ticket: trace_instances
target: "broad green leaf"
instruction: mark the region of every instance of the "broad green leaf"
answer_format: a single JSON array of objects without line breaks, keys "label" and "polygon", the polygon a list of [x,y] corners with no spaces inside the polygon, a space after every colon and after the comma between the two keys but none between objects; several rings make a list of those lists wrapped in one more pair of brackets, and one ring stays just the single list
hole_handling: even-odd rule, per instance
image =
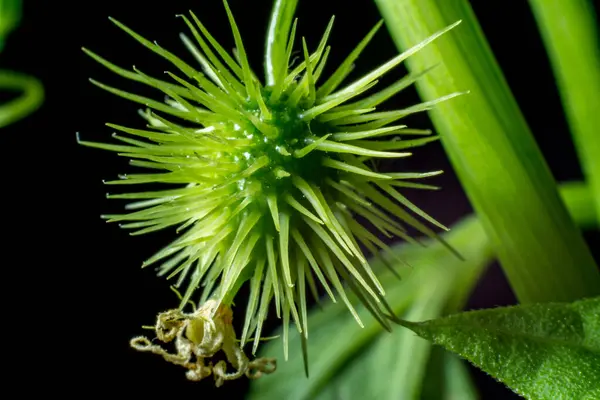
[{"label": "broad green leaf", "polygon": [[544,303],[466,312],[424,322],[400,322],[405,326],[424,338],[462,356],[527,399],[600,399],[600,296],[571,303]]},{"label": "broad green leaf", "polygon": [[516,295],[521,303],[531,303],[555,301],[573,301],[584,296],[596,296],[600,294],[600,274],[580,232],[569,216],[558,192],[556,183],[505,80],[468,0],[375,0],[393,38],[400,50],[408,48],[443,27],[458,20],[463,20],[458,27],[407,60],[407,66],[412,71],[420,71],[436,66],[416,83],[419,93],[425,102],[451,93],[468,91],[469,93],[438,105],[429,113],[452,164],[480,220]]},{"label": "broad green leaf", "polygon": [[[600,47],[599,32],[593,6],[591,0],[529,0],[550,58],[574,142],[586,180],[589,184],[595,199],[595,211],[600,214],[600,134],[600,112]],[[594,226],[600,226],[600,218]]]}]

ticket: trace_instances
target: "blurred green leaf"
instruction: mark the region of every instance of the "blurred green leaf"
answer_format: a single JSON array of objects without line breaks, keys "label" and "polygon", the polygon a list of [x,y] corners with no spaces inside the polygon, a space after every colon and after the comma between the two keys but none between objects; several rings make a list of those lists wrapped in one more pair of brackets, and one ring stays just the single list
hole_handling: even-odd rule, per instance
[{"label": "blurred green leaf", "polygon": [[424,338],[464,357],[526,398],[535,399],[600,399],[600,297],[570,303],[544,303],[467,312],[419,323],[404,321],[402,324]]},{"label": "blurred green leaf", "polygon": [[443,27],[458,20],[463,21],[456,29],[423,49],[406,61],[410,70],[419,71],[438,65],[416,83],[424,102],[450,93],[467,91],[471,93],[438,105],[431,112],[433,122],[441,136],[442,143],[493,246],[510,283],[520,302],[569,301],[600,294],[600,274],[580,232],[569,216],[557,190],[556,184],[505,81],[471,8],[467,0],[375,0],[399,49],[405,49]]},{"label": "blurred green leaf", "polygon": [[19,23],[21,16],[21,10],[22,6],[20,0],[0,0],[0,52],[2,49],[7,35],[13,30],[14,30]]},{"label": "blurred green leaf", "polygon": [[[599,33],[593,6],[589,0],[529,0],[550,58],[566,114],[586,179],[589,184],[595,199],[595,208],[597,215],[600,215],[600,47]],[[596,219],[596,226],[600,226],[600,220]]]},{"label": "blurred green leaf", "polygon": [[421,400],[475,400],[479,398],[478,394],[474,386],[467,367],[464,361],[457,356],[440,347],[436,346],[432,348],[428,367],[423,384],[423,390],[421,396]]}]

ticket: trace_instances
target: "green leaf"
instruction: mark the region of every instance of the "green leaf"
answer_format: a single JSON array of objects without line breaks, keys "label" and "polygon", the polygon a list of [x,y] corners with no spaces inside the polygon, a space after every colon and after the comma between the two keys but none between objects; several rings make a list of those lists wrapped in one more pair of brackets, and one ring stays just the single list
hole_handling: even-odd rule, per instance
[{"label": "green leaf", "polygon": [[[594,196],[596,213],[600,215],[600,121],[600,46],[599,33],[594,15],[594,8],[590,0],[529,0],[534,13],[552,65],[577,152],[578,152],[584,174]],[[596,219],[596,227],[600,226],[600,219]]]},{"label": "green leaf", "polygon": [[437,105],[431,112],[432,119],[451,162],[490,240],[514,292],[521,303],[533,303],[553,301],[573,301],[582,297],[596,296],[600,294],[600,274],[581,234],[569,215],[558,193],[557,186],[520,110],[517,105],[467,0],[375,0],[399,49],[406,49],[445,26],[458,20],[463,20],[458,27],[407,60],[410,71],[422,71],[432,66],[438,65],[417,82],[417,89],[425,102],[451,93],[469,91],[468,94]]},{"label": "green leaf", "polygon": [[571,303],[544,303],[467,312],[419,323],[399,321],[405,326],[424,338],[462,356],[527,399],[600,399],[600,296]]}]

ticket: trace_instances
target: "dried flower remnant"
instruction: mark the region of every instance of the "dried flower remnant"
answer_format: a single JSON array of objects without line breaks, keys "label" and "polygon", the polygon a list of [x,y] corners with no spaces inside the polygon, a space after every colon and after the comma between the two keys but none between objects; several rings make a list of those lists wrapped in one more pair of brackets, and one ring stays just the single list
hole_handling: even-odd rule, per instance
[{"label": "dried flower remnant", "polygon": [[[113,134],[124,145],[79,141],[85,145],[116,152],[131,159],[131,165],[159,172],[122,175],[108,185],[171,184],[176,188],[109,195],[113,199],[137,200],[127,206],[129,214],[103,216],[110,222],[118,222],[137,235],[177,226],[178,238],[144,262],[145,267],[161,261],[158,274],[178,278],[176,287],[187,284],[181,303],[182,308],[201,287],[200,305],[214,302],[214,311],[231,304],[239,288],[249,280],[250,292],[240,343],[254,335],[253,355],[256,351],[270,303],[274,301],[277,316],[283,319],[284,356],[287,360],[289,325],[291,318],[305,341],[308,337],[306,289],[317,299],[320,287],[334,302],[341,299],[362,327],[362,323],[345,293],[344,281],[386,328],[384,289],[369,265],[360,244],[373,254],[389,248],[374,234],[354,220],[357,215],[365,218],[383,234],[413,241],[404,228],[409,226],[430,237],[438,237],[422,220],[446,229],[400,193],[401,188],[429,189],[434,187],[411,181],[437,175],[442,171],[381,173],[368,166],[376,159],[410,157],[406,150],[436,140],[427,130],[411,129],[396,123],[405,116],[426,110],[458,93],[400,110],[375,112],[377,106],[414,82],[427,71],[409,75],[377,93],[365,95],[384,74],[458,24],[451,25],[340,89],[353,67],[353,63],[381,26],[377,24],[326,81],[322,75],[330,50],[327,43],[333,24],[333,17],[315,51],[310,53],[304,37],[302,41],[303,60],[293,67],[289,65],[296,34],[297,20],[283,38],[284,57],[273,66],[270,84],[264,86],[250,68],[241,36],[226,0],[224,3],[237,48],[233,56],[223,49],[195,15],[181,16],[195,40],[182,35],[183,42],[200,64],[199,70],[113,19],[114,23],[150,50],[170,61],[183,77],[167,71],[171,81],[153,78],[134,67],[133,71],[123,69],[84,48],[86,53],[115,73],[154,88],[168,96],[164,103],[123,91],[98,82],[93,83],[109,92],[149,107],[141,113],[149,125],[146,130],[108,124],[128,136]],[[400,141],[401,135],[418,137]]]},{"label": "dried flower remnant", "polygon": [[[224,381],[237,379],[243,376],[253,379],[259,378],[263,373],[273,373],[276,368],[276,360],[271,358],[260,358],[250,361],[237,342],[236,336],[232,325],[233,315],[231,308],[223,304],[219,305],[213,300],[209,300],[199,308],[189,315],[178,309],[169,310],[158,314],[155,329],[156,339],[166,344],[174,341],[175,353],[170,353],[162,347],[143,336],[131,339],[131,346],[137,350],[161,355],[166,361],[182,366],[187,369],[186,377],[193,381],[199,381],[212,375],[218,388]],[[212,359],[221,351],[225,354],[227,361],[221,360],[213,364]],[[233,367],[234,372],[227,372],[227,362]]]}]

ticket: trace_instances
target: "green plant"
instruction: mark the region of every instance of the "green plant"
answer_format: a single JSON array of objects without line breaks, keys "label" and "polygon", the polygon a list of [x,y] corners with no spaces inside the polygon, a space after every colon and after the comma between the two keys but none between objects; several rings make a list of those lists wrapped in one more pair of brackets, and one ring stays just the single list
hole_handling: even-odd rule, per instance
[{"label": "green plant", "polygon": [[[473,398],[477,397],[461,361],[431,344],[438,344],[462,356],[527,398],[598,398],[600,356],[600,273],[581,235],[581,229],[598,226],[599,211],[596,185],[594,123],[581,120],[591,117],[578,96],[595,97],[572,74],[597,78],[593,54],[578,55],[586,64],[570,70],[557,44],[553,54],[567,104],[574,104],[571,115],[589,183],[556,184],[504,80],[467,0],[375,0],[395,41],[404,52],[339,90],[357,57],[379,28],[379,23],[326,81],[321,77],[330,49],[327,44],[333,18],[314,53],[302,38],[302,61],[296,66],[289,65],[297,26],[293,18],[297,0],[275,0],[266,43],[264,84],[251,70],[240,34],[226,1],[226,8],[237,48],[233,55],[226,53],[195,16],[182,17],[195,39],[182,38],[200,65],[200,71],[116,21],[112,21],[146,47],[171,62],[186,78],[168,72],[172,81],[158,80],[138,70],[125,70],[86,49],[86,53],[115,73],[162,91],[169,99],[162,103],[92,81],[105,90],[148,107],[142,114],[148,124],[147,130],[108,125],[133,137],[113,135],[125,144],[79,143],[115,152],[132,159],[131,165],[160,172],[125,175],[109,184],[174,183],[176,189],[109,195],[113,198],[138,200],[128,205],[129,214],[104,216],[139,235],[178,224],[179,238],[146,261],[145,266],[161,260],[160,274],[178,278],[177,287],[187,282],[179,308],[159,314],[153,331],[164,344],[175,340],[176,353],[170,353],[143,336],[131,340],[134,348],[155,353],[187,369],[187,379],[200,380],[213,375],[217,384],[245,375],[253,379],[275,370],[275,343],[262,346],[262,357],[251,361],[242,350],[252,335],[256,352],[269,305],[274,301],[277,316],[281,317],[285,359],[291,350],[293,361],[278,365],[278,372],[253,383],[251,397],[286,398]],[[446,229],[401,195],[402,188],[432,188],[412,181],[439,173],[381,173],[370,163],[375,159],[408,156],[402,150],[427,144],[436,137],[394,140],[398,134],[425,135],[429,132],[391,124],[412,113],[428,110],[454,167],[477,213],[439,237],[425,222]],[[478,277],[493,258],[497,256],[520,302],[515,308],[460,313]],[[374,108],[414,82],[424,102],[404,110],[380,111]],[[248,282],[251,291],[240,341],[233,330],[231,305],[239,288]],[[367,94],[379,77],[406,59],[410,75],[374,94]],[[408,243],[390,248],[352,218],[352,214],[366,218],[384,234],[405,239]],[[561,14],[559,2],[532,1],[542,24]],[[317,281],[328,295],[321,311],[308,311],[307,290],[319,301]],[[404,232],[404,224],[428,236],[425,249]],[[565,5],[567,19],[582,16],[583,1]],[[200,285],[203,293],[191,313],[183,310]],[[594,24],[575,31],[587,44]],[[556,37],[551,23],[544,24],[546,38]],[[368,249],[375,258],[369,263],[358,244]],[[224,351],[227,361],[212,362],[218,351]],[[399,268],[405,260],[415,269]],[[342,331],[345,340],[331,340]],[[349,309],[355,320],[347,318],[344,308]],[[305,378],[298,360],[304,359]],[[292,318],[298,330],[288,329]]]},{"label": "green plant", "polygon": [[[277,2],[267,41],[265,86],[250,68],[241,36],[228,5],[224,3],[237,48],[232,57],[219,45],[193,13],[181,17],[196,40],[182,39],[202,67],[197,69],[113,19],[113,23],[144,46],[171,62],[185,78],[167,71],[173,83],[153,78],[137,69],[127,71],[84,48],[88,55],[119,75],[160,90],[170,98],[164,104],[91,80],[94,84],[114,94],[150,107],[143,114],[151,129],[141,130],[110,124],[111,128],[133,137],[112,135],[124,145],[78,141],[83,145],[113,151],[131,159],[131,165],[160,172],[121,175],[120,180],[105,182],[110,185],[162,183],[175,185],[175,189],[108,195],[114,199],[139,200],[128,205],[129,214],[103,216],[110,222],[118,222],[138,235],[177,225],[180,237],[145,262],[145,267],[161,260],[159,275],[178,276],[177,286],[187,284],[179,308],[158,315],[155,332],[161,342],[177,341],[177,352],[172,355],[142,336],[131,341],[134,348],[159,354],[169,361],[188,369],[188,379],[199,380],[213,374],[218,384],[258,368],[265,372],[261,363],[248,363],[244,354],[233,350],[234,336],[229,317],[224,320],[217,315],[230,315],[229,309],[239,288],[249,281],[250,293],[239,348],[254,334],[253,353],[257,349],[269,305],[274,299],[277,315],[283,319],[284,359],[288,350],[289,320],[293,319],[305,342],[308,338],[307,290],[316,297],[319,283],[333,301],[339,297],[362,327],[362,322],[348,298],[341,281],[345,281],[383,326],[388,327],[385,293],[361,249],[359,243],[375,254],[389,247],[352,218],[352,212],[369,220],[384,234],[415,241],[406,234],[405,225],[446,243],[420,219],[446,229],[403,196],[397,188],[432,188],[412,180],[438,175],[441,171],[379,173],[372,164],[375,159],[410,157],[406,150],[437,140],[426,130],[409,129],[397,121],[413,113],[424,111],[459,94],[450,92],[437,99],[400,110],[375,112],[375,107],[415,81],[420,74],[410,75],[380,91],[361,98],[383,75],[457,25],[453,23],[341,89],[359,54],[383,24],[377,24],[327,80],[321,76],[330,50],[326,43],[333,24],[332,18],[315,52],[309,53],[305,38],[301,40],[304,59],[295,68],[289,61],[295,42],[297,22],[290,23],[294,3]],[[198,287],[203,286],[197,311],[187,315],[183,310]],[[210,360],[221,349],[236,372],[227,374],[224,362],[211,367]],[[418,137],[410,140],[391,140],[404,135]]]},{"label": "green plant", "polygon": [[[43,87],[40,82],[36,79],[18,72],[4,70],[0,70],[0,90],[14,92],[22,93],[19,97],[0,105],[0,128],[7,126],[25,117],[37,109],[43,101],[44,96]],[[21,4],[20,0],[0,0],[0,50],[1,52],[5,44],[6,38],[18,25],[21,17]]]}]

